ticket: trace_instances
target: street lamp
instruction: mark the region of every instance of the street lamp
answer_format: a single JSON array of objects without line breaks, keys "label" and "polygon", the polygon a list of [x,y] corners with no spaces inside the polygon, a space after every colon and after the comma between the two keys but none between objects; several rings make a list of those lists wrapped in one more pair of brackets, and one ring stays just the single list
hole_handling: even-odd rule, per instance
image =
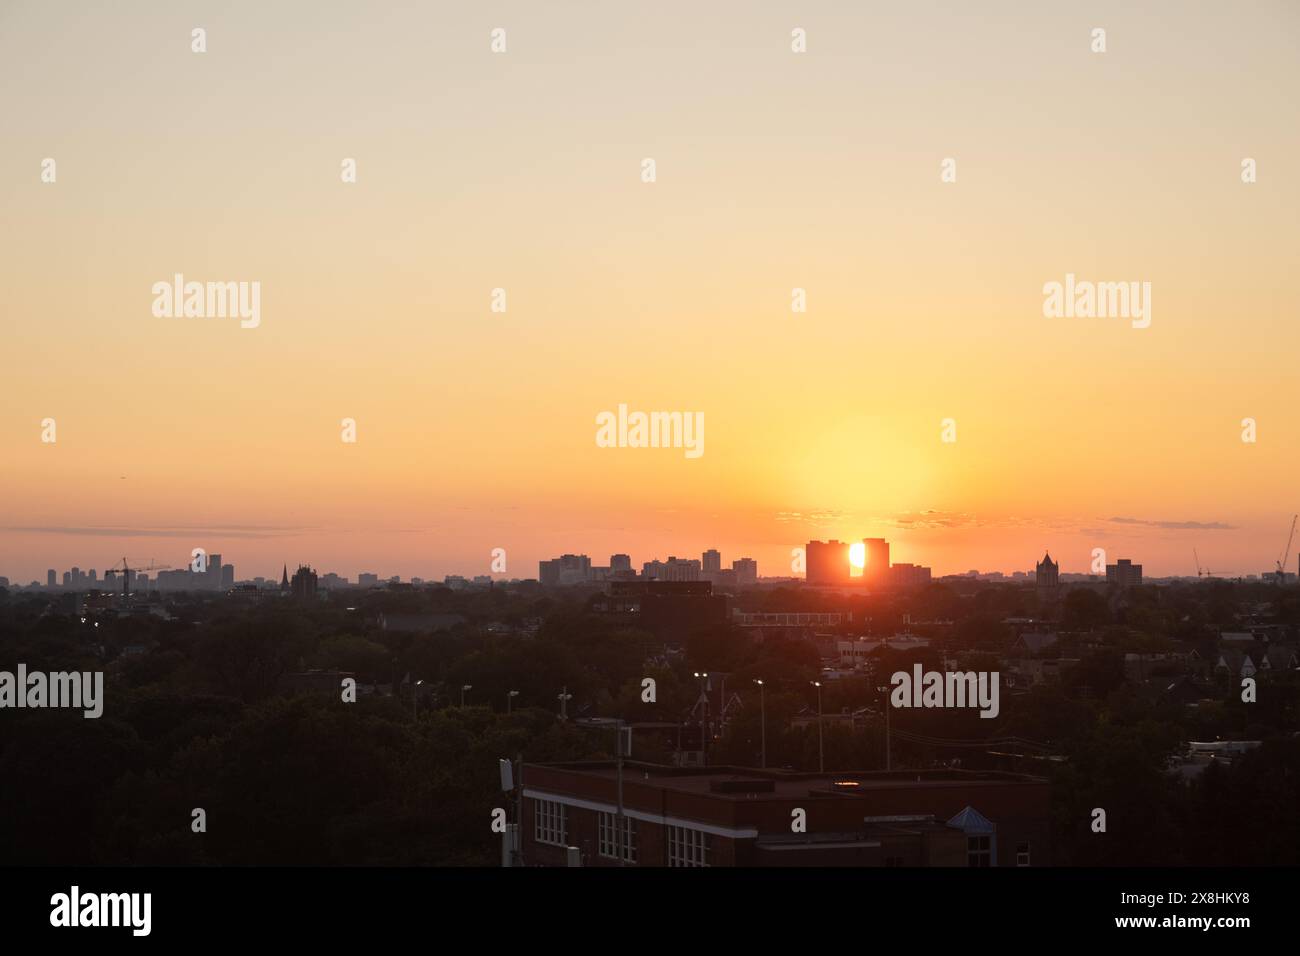
[{"label": "street lamp", "polygon": [[822,708],[822,700],[821,683],[813,680],[812,684],[817,688],[818,708],[819,755],[819,772],[824,772],[824,756],[823,733]]},{"label": "street lamp", "polygon": [[471,690],[473,685],[469,684],[463,684],[461,690],[461,708],[464,708],[465,704],[465,695],[466,691]]},{"label": "street lamp", "polygon": [[712,731],[710,722],[708,690],[709,689],[708,680],[709,676],[707,672],[694,672],[694,676],[700,680],[700,690],[704,703],[704,710],[703,719],[701,722],[701,730],[706,739],[712,736]]},{"label": "street lamp", "polygon": [[567,692],[567,684],[562,689],[561,694],[556,696],[560,703],[560,713],[559,717],[562,721],[567,720],[567,704],[568,700],[572,699],[573,695]]},{"label": "street lamp", "polygon": [[412,695],[413,713],[413,720],[418,719],[417,711],[418,689],[425,682],[419,679],[413,687]]},{"label": "street lamp", "polygon": [[877,686],[877,691],[886,696],[883,705],[885,712],[886,760],[886,770],[890,771],[892,766],[891,753],[891,747],[890,722],[889,718],[890,714],[890,705],[888,699],[888,694],[891,688],[887,686]]},{"label": "street lamp", "polygon": [[753,682],[760,687],[761,726],[761,768],[765,769],[766,765],[766,732],[765,709],[765,699],[764,680],[757,679]]},{"label": "street lamp", "polygon": [[513,698],[519,695],[519,691],[516,690],[512,690],[507,693],[507,713],[510,714],[511,712]]}]

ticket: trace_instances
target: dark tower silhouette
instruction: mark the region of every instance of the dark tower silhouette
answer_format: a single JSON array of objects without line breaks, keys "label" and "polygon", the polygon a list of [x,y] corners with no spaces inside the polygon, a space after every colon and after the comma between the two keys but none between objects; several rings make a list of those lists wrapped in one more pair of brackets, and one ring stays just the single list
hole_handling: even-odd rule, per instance
[{"label": "dark tower silhouette", "polygon": [[291,587],[294,600],[298,602],[308,602],[316,597],[318,576],[315,571],[308,566],[300,565],[292,579]]},{"label": "dark tower silhouette", "polygon": [[1053,562],[1049,553],[1045,552],[1045,558],[1036,565],[1036,587],[1040,600],[1050,600],[1055,598],[1059,585],[1059,563]]},{"label": "dark tower silhouette", "polygon": [[287,563],[283,569],[282,580],[280,587],[280,592],[288,592],[290,589],[290,584],[287,572]]}]

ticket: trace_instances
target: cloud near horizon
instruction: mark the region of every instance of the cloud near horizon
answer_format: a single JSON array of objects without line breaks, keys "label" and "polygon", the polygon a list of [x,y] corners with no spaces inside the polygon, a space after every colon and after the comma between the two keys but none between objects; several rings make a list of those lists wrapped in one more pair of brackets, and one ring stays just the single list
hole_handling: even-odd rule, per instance
[{"label": "cloud near horizon", "polygon": [[1140,519],[1129,517],[1113,517],[1106,520],[1112,523],[1150,527],[1172,530],[1237,530],[1235,526],[1219,522],[1177,521],[1167,521]]}]

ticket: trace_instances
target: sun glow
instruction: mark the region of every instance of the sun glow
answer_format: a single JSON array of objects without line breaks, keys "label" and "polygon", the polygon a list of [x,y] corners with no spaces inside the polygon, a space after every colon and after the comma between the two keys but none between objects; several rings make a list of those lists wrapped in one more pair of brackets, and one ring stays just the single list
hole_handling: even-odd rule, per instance
[{"label": "sun glow", "polygon": [[849,554],[849,558],[851,566],[856,569],[863,569],[865,565],[866,553],[865,543],[861,542],[857,542],[850,545]]}]

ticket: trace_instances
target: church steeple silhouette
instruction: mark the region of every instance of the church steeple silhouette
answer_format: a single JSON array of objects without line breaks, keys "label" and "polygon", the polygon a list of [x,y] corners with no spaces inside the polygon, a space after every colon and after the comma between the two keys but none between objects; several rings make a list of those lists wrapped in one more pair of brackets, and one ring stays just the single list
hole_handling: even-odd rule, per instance
[{"label": "church steeple silhouette", "polygon": [[283,570],[282,581],[280,585],[280,591],[287,591],[291,588],[287,574],[287,563]]}]

